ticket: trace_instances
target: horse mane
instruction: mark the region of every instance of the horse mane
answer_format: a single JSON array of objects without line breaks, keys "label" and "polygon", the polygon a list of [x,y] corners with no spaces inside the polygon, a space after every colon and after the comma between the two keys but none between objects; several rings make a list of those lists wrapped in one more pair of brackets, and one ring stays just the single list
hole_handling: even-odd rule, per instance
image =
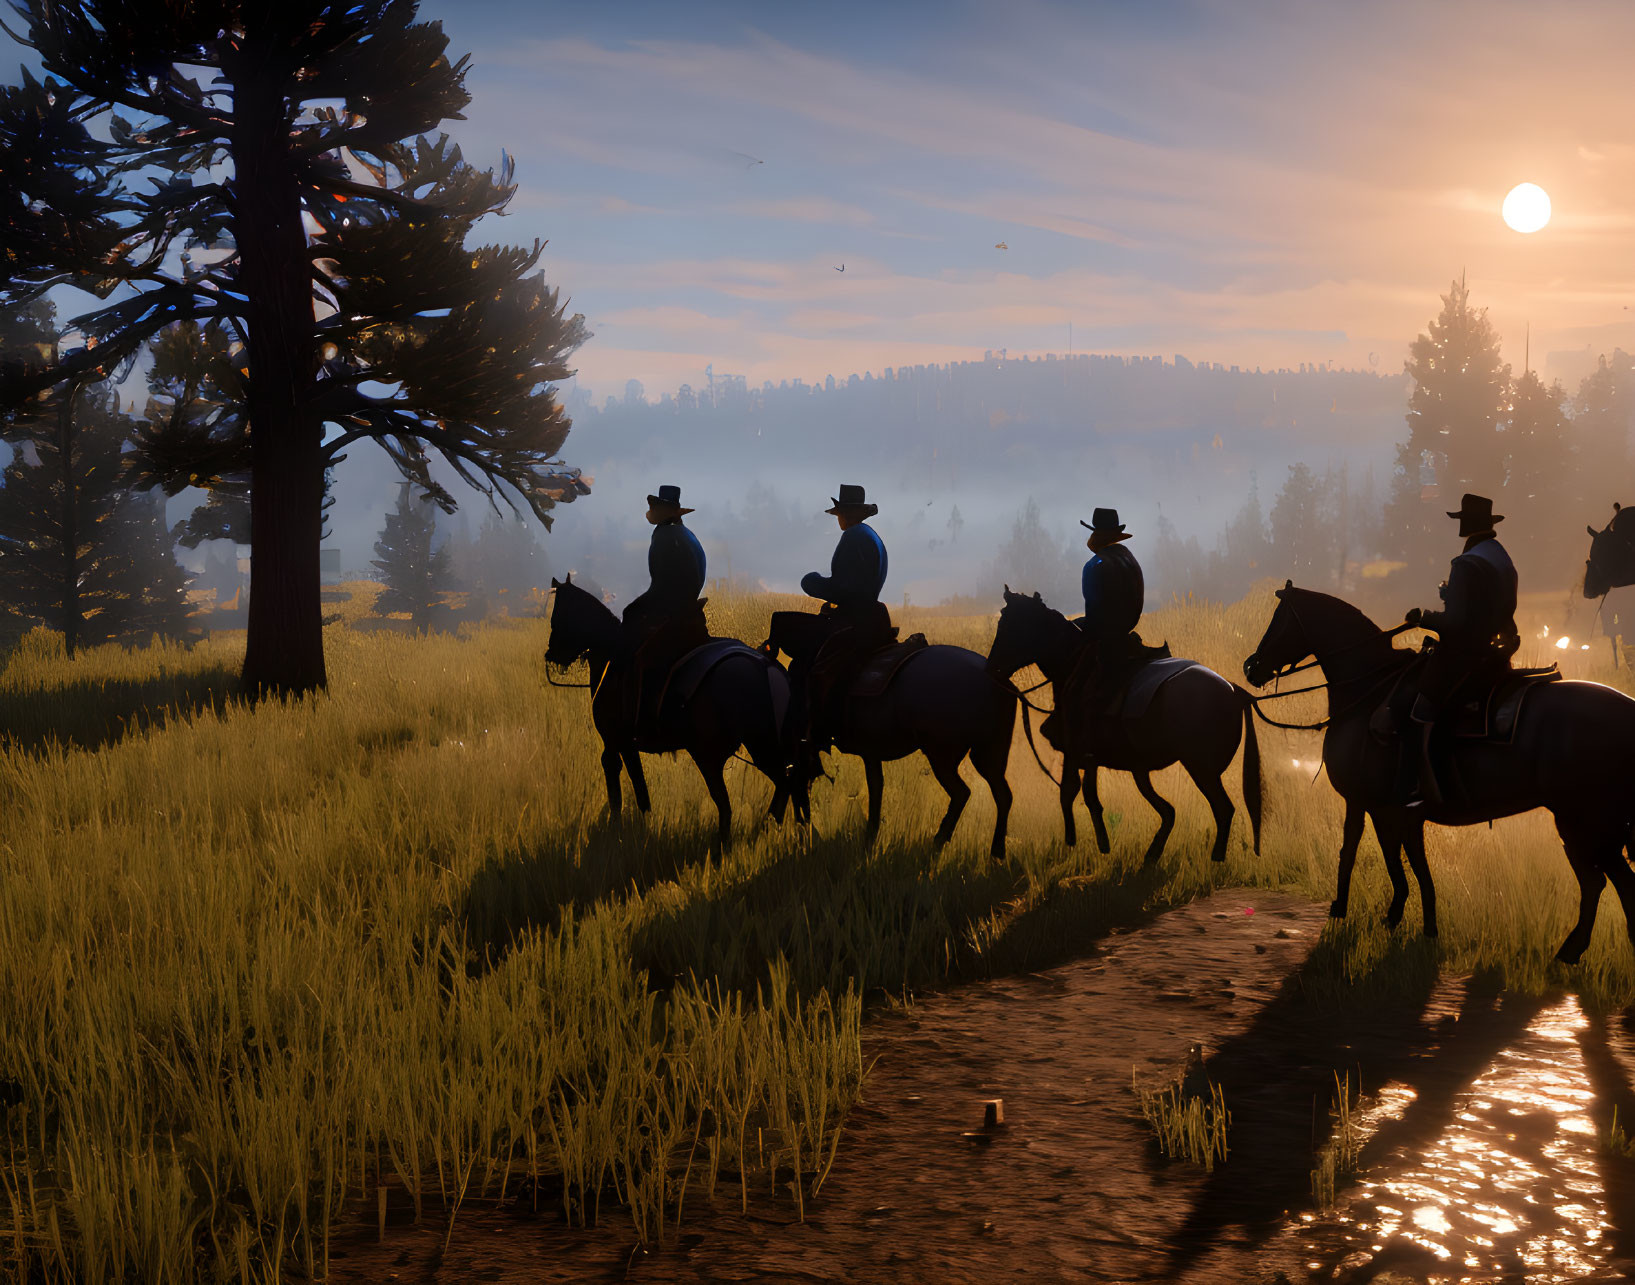
[{"label": "horse mane", "polygon": [[606,631],[615,636],[623,627],[620,617],[595,594],[573,583],[570,579],[552,583],[557,595],[559,606],[567,609],[575,619],[578,627],[589,633]]},{"label": "horse mane", "polygon": [[1386,632],[1360,609],[1341,598],[1314,590],[1299,588],[1291,585],[1280,592],[1280,597],[1297,596],[1298,603],[1311,605],[1328,614],[1330,618],[1343,624],[1366,628],[1373,633],[1382,635]]}]

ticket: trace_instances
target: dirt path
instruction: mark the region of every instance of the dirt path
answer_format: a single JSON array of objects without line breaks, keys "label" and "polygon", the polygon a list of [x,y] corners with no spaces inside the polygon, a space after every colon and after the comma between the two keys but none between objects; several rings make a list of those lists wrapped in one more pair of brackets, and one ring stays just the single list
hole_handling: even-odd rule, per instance
[{"label": "dirt path", "polygon": [[[1359,1015],[1317,1010],[1302,993],[1296,970],[1320,932],[1325,908],[1290,897],[1235,889],[1169,912],[1145,927],[1109,938],[1098,954],[1045,973],[964,986],[871,1021],[865,1054],[878,1058],[826,1185],[801,1224],[762,1193],[743,1215],[735,1188],[689,1204],[680,1243],[640,1252],[616,1216],[600,1230],[567,1229],[554,1217],[468,1209],[442,1253],[443,1227],[403,1228],[334,1261],[332,1279],[541,1280],[1177,1280],[1374,1279],[1389,1268],[1401,1279],[1622,1279],[1635,1261],[1635,1195],[1626,1166],[1601,1166],[1596,1127],[1631,1084],[1635,1062],[1624,1036],[1584,1043],[1584,1024],[1555,1003],[1503,1001],[1467,980],[1442,982],[1418,1000]],[[1233,1114],[1231,1159],[1212,1174],[1159,1160],[1131,1093],[1131,1072],[1175,1069],[1198,1042]],[[1351,1068],[1377,1110],[1362,1165],[1366,1179],[1334,1215],[1310,1215],[1312,1150],[1325,1138],[1333,1073]],[[1513,1107],[1527,1117],[1528,1178],[1502,1146]],[[1006,1126],[980,1137],[983,1098],[1003,1098]],[[1487,1165],[1471,1171],[1471,1131],[1485,1117]],[[1544,1084],[1571,1113],[1537,1105]],[[1533,1079],[1503,1074],[1506,1058],[1531,1068]],[[1488,1191],[1509,1181],[1515,1190],[1493,1201]]]}]

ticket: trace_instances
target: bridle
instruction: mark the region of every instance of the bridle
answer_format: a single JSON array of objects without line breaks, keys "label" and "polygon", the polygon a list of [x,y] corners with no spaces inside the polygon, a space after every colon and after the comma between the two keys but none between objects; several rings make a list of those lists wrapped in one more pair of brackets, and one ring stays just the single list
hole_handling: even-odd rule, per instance
[{"label": "bridle", "polygon": [[[1350,714],[1367,702],[1410,661],[1394,654],[1391,659],[1353,680],[1358,681],[1381,675],[1360,697],[1314,724],[1289,723],[1270,718],[1260,707],[1262,702],[1329,690],[1333,685],[1332,680],[1296,689],[1246,695],[1255,714],[1267,725],[1284,730],[1319,731]],[[1331,660],[1368,646],[1392,639],[1419,626],[1405,622],[1399,626],[1340,648],[1329,656]],[[1314,656],[1311,660],[1276,670],[1269,676],[1271,682],[1318,667],[1322,663]],[[1309,638],[1295,606],[1287,599],[1280,599],[1281,606],[1287,608],[1302,636]],[[1246,679],[1249,661],[1244,664]]]}]

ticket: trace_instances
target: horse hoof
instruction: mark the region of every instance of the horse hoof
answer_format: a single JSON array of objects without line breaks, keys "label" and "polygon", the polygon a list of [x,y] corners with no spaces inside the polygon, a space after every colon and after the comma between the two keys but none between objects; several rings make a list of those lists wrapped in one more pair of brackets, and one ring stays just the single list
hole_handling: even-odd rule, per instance
[{"label": "horse hoof", "polygon": [[1565,944],[1556,952],[1555,959],[1566,966],[1574,966],[1579,962],[1584,948],[1571,949],[1569,944]]},{"label": "horse hoof", "polygon": [[1227,860],[1227,854],[1224,849],[1217,852],[1213,852],[1211,856],[1212,862],[1223,863]]},{"label": "horse hoof", "polygon": [[1434,939],[1438,937],[1438,930],[1436,925],[1433,923],[1424,927],[1423,934],[1426,938]]},{"label": "horse hoof", "polygon": [[1328,914],[1331,919],[1343,919],[1346,917],[1347,909],[1345,905],[1338,901],[1333,901],[1329,908]]}]

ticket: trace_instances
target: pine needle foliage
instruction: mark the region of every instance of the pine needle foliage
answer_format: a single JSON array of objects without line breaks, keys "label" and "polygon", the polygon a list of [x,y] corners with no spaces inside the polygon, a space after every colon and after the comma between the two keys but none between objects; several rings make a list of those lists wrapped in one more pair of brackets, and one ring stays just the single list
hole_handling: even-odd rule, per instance
[{"label": "pine needle foliage", "polygon": [[[554,388],[587,332],[536,270],[542,246],[467,245],[479,220],[503,212],[514,192],[512,162],[478,171],[436,126],[466,108],[465,60],[451,61],[440,23],[417,22],[414,0],[205,0],[180,6],[163,0],[18,0],[19,37],[36,51],[45,76],[0,89],[1,306],[25,305],[59,284],[90,290],[104,302],[74,321],[94,346],[69,359],[31,361],[0,374],[0,406],[23,401],[48,386],[132,359],[148,341],[181,322],[225,328],[239,379],[223,381],[248,423],[254,576],[244,677],[252,690],[304,691],[324,684],[318,555],[325,474],[356,441],[374,441],[417,488],[450,512],[457,502],[429,473],[434,455],[490,499],[525,506],[549,526],[549,510],[589,489],[557,456],[570,428]],[[219,477],[226,436],[183,420],[154,427],[145,445],[159,470]]]},{"label": "pine needle foliage", "polygon": [[402,483],[396,509],[386,515],[384,527],[374,548],[378,558],[372,563],[380,572],[385,587],[375,602],[376,611],[384,615],[407,612],[416,628],[426,627],[434,617],[443,593],[452,587],[451,556],[446,542],[434,548],[435,524],[427,503],[413,494],[409,483]]}]

